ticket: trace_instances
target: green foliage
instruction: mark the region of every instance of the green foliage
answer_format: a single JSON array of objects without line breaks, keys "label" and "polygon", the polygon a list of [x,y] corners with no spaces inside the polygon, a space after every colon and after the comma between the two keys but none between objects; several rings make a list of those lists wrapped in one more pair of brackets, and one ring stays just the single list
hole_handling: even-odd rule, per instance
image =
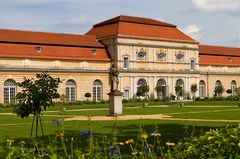
[{"label": "green foliage", "polygon": [[164,89],[165,87],[161,85],[157,85],[155,88],[155,91],[159,93],[163,94]]},{"label": "green foliage", "polygon": [[185,93],[185,91],[182,86],[178,85],[176,85],[175,88],[176,95],[179,97],[183,97]]},{"label": "green foliage", "polygon": [[[231,159],[240,157],[240,126],[232,127],[228,126],[220,129],[212,129],[206,133],[202,133],[200,136],[196,135],[194,129],[191,132],[188,127],[184,127],[183,130],[182,138],[178,143],[170,142],[171,138],[167,142],[162,140],[162,137],[168,134],[163,134],[159,131],[157,125],[151,133],[144,130],[141,123],[136,138],[131,138],[131,136],[124,138],[119,138],[122,136],[121,131],[117,130],[117,126],[114,126],[111,136],[99,135],[93,135],[90,120],[89,129],[85,131],[80,131],[80,133],[74,137],[70,137],[62,130],[59,131],[55,137],[49,138],[49,143],[35,142],[26,143],[28,141],[22,141],[18,144],[14,144],[14,140],[8,139],[7,144],[5,148],[7,152],[5,158],[11,159],[14,158],[40,158],[53,159],[57,158],[96,159],[105,159],[107,158],[112,159],[119,158],[117,159],[128,158],[141,158],[139,159],[149,158],[153,159],[158,158],[166,159],[179,158],[189,159],[202,158],[212,158]],[[85,144],[80,147],[79,143]],[[36,151],[36,147],[40,150],[42,151]]]},{"label": "green foliage", "polygon": [[239,86],[236,90],[237,97],[240,99],[240,88]]},{"label": "green foliage", "polygon": [[147,96],[147,94],[149,91],[149,86],[147,85],[141,84],[143,85],[138,86],[137,91],[137,96],[140,96],[138,97],[143,96]]},{"label": "green foliage", "polygon": [[197,91],[197,84],[192,84],[191,87],[191,91],[192,93],[196,93]]},{"label": "green foliage", "polygon": [[18,102],[17,106],[14,108],[14,112],[19,116],[22,118],[28,117],[31,114],[35,114],[33,115],[39,114],[48,107],[50,107],[53,103],[53,99],[61,97],[60,96],[57,92],[58,85],[62,81],[58,78],[54,78],[49,75],[46,73],[39,73],[41,74],[36,74],[36,79],[31,78],[31,79],[24,77],[24,81],[19,83],[18,82],[18,86],[22,88],[21,92],[17,93],[16,98]]},{"label": "green foliage", "polygon": [[192,93],[193,93],[193,98],[195,98],[195,93],[196,93],[198,89],[197,88],[197,84],[192,84],[190,88]]},{"label": "green foliage", "polygon": [[192,135],[190,137],[184,138],[177,144],[173,151],[173,155],[177,158],[185,158],[189,159],[196,158],[220,158],[224,159],[235,158],[239,158],[240,156],[240,126],[236,127],[232,127],[228,126],[226,128],[220,129],[211,130],[200,136],[199,137]]},{"label": "green foliage", "polygon": [[231,94],[232,92],[232,90],[231,89],[227,89],[226,92],[226,93]]},{"label": "green foliage", "polygon": [[219,85],[215,87],[214,92],[215,93],[214,96],[219,97],[221,97],[223,92],[224,92],[224,87],[221,85]]}]

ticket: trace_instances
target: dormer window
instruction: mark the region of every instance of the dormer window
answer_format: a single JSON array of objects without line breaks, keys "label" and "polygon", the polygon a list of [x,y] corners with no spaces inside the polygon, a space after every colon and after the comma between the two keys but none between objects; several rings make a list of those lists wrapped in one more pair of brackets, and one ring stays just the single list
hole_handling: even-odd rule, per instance
[{"label": "dormer window", "polygon": [[228,57],[228,62],[231,63],[232,63],[232,58],[230,57]]},{"label": "dormer window", "polygon": [[41,53],[42,49],[41,47],[36,47],[35,49],[36,53]]},{"label": "dormer window", "polygon": [[97,51],[94,49],[90,51],[92,52],[91,53],[94,55],[96,55]]}]

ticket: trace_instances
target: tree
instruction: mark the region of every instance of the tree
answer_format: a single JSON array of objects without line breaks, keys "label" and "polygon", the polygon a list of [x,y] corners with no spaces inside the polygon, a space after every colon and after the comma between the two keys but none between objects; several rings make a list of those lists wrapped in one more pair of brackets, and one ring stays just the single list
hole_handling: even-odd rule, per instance
[{"label": "tree", "polygon": [[43,136],[43,131],[41,117],[41,113],[49,107],[53,105],[53,99],[57,98],[61,97],[60,96],[57,91],[58,86],[60,82],[63,82],[58,78],[54,78],[44,72],[45,73],[36,74],[36,79],[30,78],[31,79],[24,77],[24,78],[23,82],[18,83],[18,86],[22,88],[21,92],[17,93],[16,98],[18,102],[16,107],[14,108],[14,112],[19,116],[22,118],[28,118],[29,114],[33,114],[32,126],[31,129],[30,137],[31,139],[32,135],[34,125],[34,121],[35,121],[36,127],[36,139],[38,136],[38,129],[39,123],[40,123],[42,134]]},{"label": "tree", "polygon": [[149,86],[145,84],[140,85],[137,89],[137,94],[136,95],[140,97],[141,96],[145,96],[146,98],[148,91],[149,93]]},{"label": "tree", "polygon": [[177,85],[175,86],[175,90],[177,97],[177,98],[182,97],[184,96],[185,92],[182,86],[181,85]]},{"label": "tree", "polygon": [[224,91],[224,87],[222,85],[218,85],[217,87],[216,85],[214,92],[216,97],[221,97],[221,96]]},{"label": "tree", "polygon": [[197,91],[197,84],[192,84],[190,89],[191,89],[192,94],[193,92],[193,100],[195,98],[195,94]]},{"label": "tree", "polygon": [[160,96],[161,98],[164,92],[165,87],[161,85],[157,85],[155,88],[155,90],[159,95],[160,93]]}]

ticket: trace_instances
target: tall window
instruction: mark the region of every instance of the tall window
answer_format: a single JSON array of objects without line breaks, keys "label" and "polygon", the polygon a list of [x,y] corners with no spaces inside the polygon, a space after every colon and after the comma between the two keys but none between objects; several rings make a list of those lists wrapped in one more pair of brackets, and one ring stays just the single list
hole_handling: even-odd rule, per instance
[{"label": "tall window", "polygon": [[191,59],[190,65],[190,69],[193,70],[195,70],[195,60],[193,59]]},{"label": "tall window", "polygon": [[199,97],[205,97],[205,83],[202,79],[199,83]]},{"label": "tall window", "polygon": [[165,97],[166,95],[166,83],[164,79],[159,79],[157,82],[157,86],[162,86],[161,89],[161,91],[157,91],[157,97],[162,98],[160,97]]},{"label": "tall window", "polygon": [[234,79],[231,83],[231,85],[232,95],[236,95],[236,91],[237,85],[235,80]]},{"label": "tall window", "polygon": [[4,103],[13,103],[15,102],[16,88],[16,82],[13,80],[9,79],[5,81],[4,86]]},{"label": "tall window", "polygon": [[129,67],[129,58],[127,57],[123,57],[123,65],[124,69],[128,69]]},{"label": "tall window", "polygon": [[68,80],[66,83],[66,95],[67,101],[71,102],[75,102],[76,100],[76,82],[73,80]]},{"label": "tall window", "polygon": [[176,85],[178,85],[182,87],[183,89],[184,87],[184,83],[182,79],[179,79],[176,81]]},{"label": "tall window", "polygon": [[[137,95],[139,92],[140,94],[138,96],[142,96],[142,97],[145,97],[146,96],[146,92],[144,93],[144,92],[142,92],[142,90],[140,89],[140,86],[147,86],[147,83],[145,79],[142,78],[137,81]],[[140,93],[141,92],[141,93]]]},{"label": "tall window", "polygon": [[102,100],[102,82],[99,80],[95,80],[93,83],[93,101],[97,101],[95,102],[100,101]]},{"label": "tall window", "polygon": [[219,80],[217,80],[215,84],[215,87],[214,94],[215,92],[214,96],[219,97],[221,95],[222,85],[221,81]]},{"label": "tall window", "polygon": [[129,90],[128,89],[124,89],[124,97],[125,99],[129,99]]}]

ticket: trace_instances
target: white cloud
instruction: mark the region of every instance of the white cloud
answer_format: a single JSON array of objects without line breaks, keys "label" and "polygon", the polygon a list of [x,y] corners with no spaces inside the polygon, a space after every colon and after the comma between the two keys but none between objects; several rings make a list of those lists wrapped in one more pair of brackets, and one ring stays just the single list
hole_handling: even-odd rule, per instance
[{"label": "white cloud", "polygon": [[228,11],[239,11],[240,9],[240,1],[238,0],[192,0],[192,5],[193,3],[194,8],[204,11],[209,12]]},{"label": "white cloud", "polygon": [[189,25],[184,28],[181,29],[183,32],[191,37],[196,40],[199,41],[201,37],[202,27],[200,27],[195,24],[191,25]]},{"label": "white cloud", "polygon": [[66,27],[79,27],[85,25],[91,24],[92,21],[91,20],[88,16],[84,15],[80,15],[80,16],[73,18],[67,21],[58,23],[57,26]]}]

